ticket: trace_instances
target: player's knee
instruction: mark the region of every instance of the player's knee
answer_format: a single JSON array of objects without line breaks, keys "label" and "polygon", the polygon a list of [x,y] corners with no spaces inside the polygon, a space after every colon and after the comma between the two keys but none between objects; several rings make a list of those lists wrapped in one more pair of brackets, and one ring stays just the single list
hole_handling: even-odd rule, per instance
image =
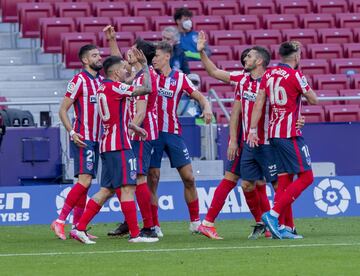
[{"label": "player's knee", "polygon": [[191,188],[195,187],[195,179],[193,175],[191,174],[192,175],[187,175],[187,176],[183,178],[183,181],[186,188]]},{"label": "player's knee", "polygon": [[92,175],[86,174],[80,174],[78,178],[78,182],[82,185],[86,187],[89,187],[91,185],[92,179]]},{"label": "player's knee", "polygon": [[160,175],[157,171],[158,170],[150,170],[147,177],[147,180],[150,190],[152,190],[156,189],[157,186],[159,181]]},{"label": "player's knee", "polygon": [[252,192],[255,188],[255,182],[246,181],[242,181],[241,185],[244,192]]}]

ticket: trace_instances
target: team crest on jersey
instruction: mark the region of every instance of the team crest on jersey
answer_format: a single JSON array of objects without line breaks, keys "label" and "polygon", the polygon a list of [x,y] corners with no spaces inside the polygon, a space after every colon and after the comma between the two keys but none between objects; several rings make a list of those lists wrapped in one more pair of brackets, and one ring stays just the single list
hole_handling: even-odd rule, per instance
[{"label": "team crest on jersey", "polygon": [[129,86],[125,84],[121,84],[119,88],[121,92],[126,92],[129,88]]},{"label": "team crest on jersey", "polygon": [[72,93],[75,87],[75,83],[74,82],[70,82],[68,85],[67,90],[68,92]]},{"label": "team crest on jersey", "polygon": [[97,102],[96,95],[91,95],[90,98],[90,103],[96,103]]},{"label": "team crest on jersey", "polygon": [[102,83],[98,89],[98,91],[104,91],[105,89],[105,85],[103,84]]},{"label": "team crest on jersey", "polygon": [[159,88],[158,91],[158,95],[170,98],[173,97],[174,92],[168,89],[164,88]]},{"label": "team crest on jersey", "polygon": [[137,172],[135,171],[130,171],[130,177],[132,180],[136,180],[137,176]]},{"label": "team crest on jersey", "polygon": [[174,78],[171,78],[170,81],[170,85],[175,86],[176,86],[177,82],[178,81]]},{"label": "team crest on jersey", "polygon": [[86,162],[86,167],[89,171],[93,170],[93,165],[94,167],[93,162]]}]

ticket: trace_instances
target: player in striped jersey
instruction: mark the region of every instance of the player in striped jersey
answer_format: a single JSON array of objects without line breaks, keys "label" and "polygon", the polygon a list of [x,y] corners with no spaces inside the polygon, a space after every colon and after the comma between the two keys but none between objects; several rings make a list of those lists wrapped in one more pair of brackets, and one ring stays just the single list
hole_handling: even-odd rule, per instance
[{"label": "player in striped jersey", "polygon": [[[100,119],[98,113],[96,102],[96,92],[103,78],[99,75],[99,71],[102,69],[102,65],[100,53],[98,49],[95,45],[85,45],[79,49],[79,58],[83,65],[83,69],[80,73],[75,75],[68,85],[64,99],[60,107],[59,116],[64,126],[69,133],[71,138],[70,145],[72,153],[74,157],[74,176],[78,178],[78,182],[73,187],[67,196],[64,205],[58,218],[51,224],[51,228],[60,239],[65,240],[66,238],[64,230],[65,221],[72,209],[74,209],[73,224],[75,226],[84,211],[87,195],[92,179],[96,177],[97,168],[99,153],[98,153],[100,126]],[[74,107],[75,118],[73,126],[70,122],[67,113],[71,106]],[[74,232],[70,231],[70,238]]]},{"label": "player in striped jersey", "polygon": [[[270,142],[274,146],[274,151],[277,156],[277,169],[279,173],[279,184],[277,196],[275,199],[274,206],[269,212],[263,214],[262,219],[269,228],[274,238],[282,239],[285,238],[298,238],[288,234],[290,232],[282,226],[278,227],[279,222],[278,218],[293,201],[313,182],[313,175],[311,167],[311,160],[308,148],[302,136],[301,130],[297,128],[296,123],[299,117],[301,109],[301,100],[303,95],[310,104],[317,104],[317,96],[307,83],[305,76],[297,69],[299,65],[301,56],[301,43],[294,41],[282,43],[279,50],[281,61],[279,65],[267,70],[261,82],[260,87],[252,115],[250,133],[248,137],[248,143],[252,146],[258,146],[259,138],[257,134],[257,129],[258,123],[263,112],[263,107],[268,97],[270,104],[270,120],[268,131]],[[297,174],[298,178],[292,183],[292,175]]]},{"label": "player in striped jersey", "polygon": [[154,68],[160,72],[157,80],[158,92],[158,109],[159,139],[154,141],[154,151],[151,158],[151,163],[148,178],[148,183],[153,196],[152,205],[153,203],[153,217],[157,232],[162,235],[158,220],[157,209],[157,197],[156,193],[160,175],[161,160],[164,151],[167,153],[172,167],[177,169],[183,181],[184,185],[185,198],[190,215],[190,232],[197,232],[200,223],[198,198],[189,153],[181,134],[181,126],[176,112],[182,94],[186,93],[192,98],[198,101],[203,111],[204,118],[206,123],[210,123],[212,116],[210,104],[200,92],[196,90],[191,82],[184,73],[172,70],[169,63],[172,53],[172,46],[165,42],[159,42],[156,50],[156,54],[153,60]]},{"label": "player in striped jersey", "polygon": [[115,193],[115,189],[120,188],[121,192],[120,202],[122,211],[128,224],[130,235],[129,242],[154,242],[158,241],[158,237],[152,237],[144,236],[138,227],[136,209],[134,198],[137,174],[136,167],[136,159],[131,148],[130,138],[128,134],[128,125],[135,133],[146,140],[147,132],[129,121],[128,105],[126,101],[127,97],[134,97],[150,93],[152,91],[149,72],[145,56],[136,49],[132,49],[133,53],[141,64],[144,72],[144,81],[142,86],[134,86],[123,83],[126,75],[125,64],[123,59],[115,56],[111,56],[104,61],[104,70],[107,77],[97,91],[97,97],[99,109],[99,113],[103,124],[104,132],[101,139],[100,148],[102,163],[101,188],[89,201],[87,205],[84,213],[76,227],[76,236],[78,240],[86,244],[91,244],[96,243],[87,236],[86,229],[87,225],[100,210],[107,199],[109,199]]}]

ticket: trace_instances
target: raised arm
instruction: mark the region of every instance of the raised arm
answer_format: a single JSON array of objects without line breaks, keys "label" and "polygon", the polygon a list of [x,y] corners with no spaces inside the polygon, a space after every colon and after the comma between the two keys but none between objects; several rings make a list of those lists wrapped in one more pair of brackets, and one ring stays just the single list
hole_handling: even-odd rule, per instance
[{"label": "raised arm", "polygon": [[133,53],[137,59],[142,65],[143,74],[144,78],[143,82],[141,86],[136,86],[133,93],[132,94],[133,97],[144,95],[151,93],[152,89],[152,85],[151,83],[149,67],[148,67],[146,58],[143,52],[135,48],[132,48]]},{"label": "raised arm", "polygon": [[118,46],[116,39],[116,33],[114,27],[110,25],[107,25],[103,30],[104,33],[109,44],[110,52],[112,56],[118,56],[123,58],[123,57]]}]

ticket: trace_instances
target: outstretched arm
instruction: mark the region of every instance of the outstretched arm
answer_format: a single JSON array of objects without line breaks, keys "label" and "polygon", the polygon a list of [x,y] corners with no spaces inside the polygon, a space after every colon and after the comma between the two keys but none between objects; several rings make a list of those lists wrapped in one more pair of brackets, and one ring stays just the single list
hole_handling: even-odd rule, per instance
[{"label": "outstretched arm", "polygon": [[149,67],[148,67],[146,58],[143,52],[135,48],[132,48],[133,53],[137,59],[142,65],[143,72],[144,78],[143,84],[140,86],[136,86],[134,91],[132,94],[133,97],[144,95],[151,93],[152,89]]}]

